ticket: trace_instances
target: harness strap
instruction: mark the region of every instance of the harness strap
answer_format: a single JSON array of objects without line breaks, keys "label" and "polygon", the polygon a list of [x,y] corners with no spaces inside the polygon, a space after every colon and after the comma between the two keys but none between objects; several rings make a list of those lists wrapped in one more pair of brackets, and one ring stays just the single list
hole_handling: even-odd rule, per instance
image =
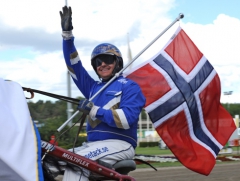
[{"label": "harness strap", "polygon": [[79,120],[80,124],[78,131],[76,135],[75,140],[73,146],[73,153],[75,153],[74,149],[75,147],[76,142],[77,142],[79,136],[78,136],[80,132],[82,129],[84,123],[87,115],[83,113]]},{"label": "harness strap", "polygon": [[157,170],[157,169],[149,163],[145,161],[140,159],[135,158],[132,160],[143,163],[149,166],[155,170],[156,172]]}]

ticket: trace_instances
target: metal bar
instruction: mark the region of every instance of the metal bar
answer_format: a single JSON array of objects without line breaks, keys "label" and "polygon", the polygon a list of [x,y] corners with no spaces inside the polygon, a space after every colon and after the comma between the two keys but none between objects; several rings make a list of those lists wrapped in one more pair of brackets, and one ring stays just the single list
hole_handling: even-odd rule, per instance
[{"label": "metal bar", "polygon": [[66,121],[56,130],[59,132],[73,119],[79,112],[79,110],[77,111]]},{"label": "metal bar", "polygon": [[[41,140],[41,144],[42,152],[45,153],[47,152],[47,154],[66,162],[71,163],[73,164],[84,168],[102,176],[104,176],[108,179],[106,180],[118,180],[135,181],[135,179],[130,176],[121,174],[112,169],[111,169],[99,164],[96,162],[83,156],[79,155],[64,149],[55,145],[53,146],[51,143]],[[46,158],[42,158],[42,162],[44,159]]]},{"label": "metal bar", "polygon": [[[141,51],[134,57],[132,61],[127,64],[122,70],[117,73],[97,92],[88,100],[91,101],[111,83],[126,69],[143,53],[158,39],[171,27],[178,21],[184,17],[184,16],[181,12],[178,17],[166,28],[153,40]],[[79,113],[79,111],[76,111],[72,117],[67,120],[61,127],[56,130],[60,131],[62,131],[60,130],[64,127],[63,125],[67,125],[68,121],[69,123],[73,117]]]}]

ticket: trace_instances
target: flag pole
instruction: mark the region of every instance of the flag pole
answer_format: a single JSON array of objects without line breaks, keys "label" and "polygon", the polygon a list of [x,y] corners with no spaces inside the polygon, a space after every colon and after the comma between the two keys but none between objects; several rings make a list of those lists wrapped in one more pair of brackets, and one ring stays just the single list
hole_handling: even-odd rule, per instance
[{"label": "flag pole", "polygon": [[[178,17],[166,28],[153,40],[141,51],[132,59],[132,61],[127,64],[122,70],[117,73],[97,92],[88,100],[91,101],[111,83],[126,69],[143,53],[158,39],[169,29],[178,21],[184,17],[184,14],[180,13]],[[69,123],[67,122],[69,122],[79,113],[79,110],[77,111],[64,123],[56,130],[59,132]]]},{"label": "flag pole", "polygon": [[[129,42],[129,34],[128,32],[127,37],[128,50],[127,54],[128,52],[128,62],[131,62],[132,60],[132,56]],[[129,67],[130,70],[132,65],[132,63]]]}]

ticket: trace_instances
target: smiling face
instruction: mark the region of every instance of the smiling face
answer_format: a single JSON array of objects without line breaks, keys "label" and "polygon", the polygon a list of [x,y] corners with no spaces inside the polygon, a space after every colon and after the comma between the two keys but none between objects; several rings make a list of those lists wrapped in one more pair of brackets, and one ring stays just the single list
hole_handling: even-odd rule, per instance
[{"label": "smiling face", "polygon": [[112,75],[112,73],[114,69],[116,63],[115,61],[111,64],[107,64],[103,62],[102,63],[101,65],[96,68],[98,69],[96,69],[99,76],[104,80],[105,80],[109,79]]},{"label": "smiling face", "polygon": [[121,53],[119,49],[115,46],[109,43],[104,43],[100,44],[93,49],[91,56],[91,64],[98,77],[104,81],[107,81],[123,68],[123,61]]}]

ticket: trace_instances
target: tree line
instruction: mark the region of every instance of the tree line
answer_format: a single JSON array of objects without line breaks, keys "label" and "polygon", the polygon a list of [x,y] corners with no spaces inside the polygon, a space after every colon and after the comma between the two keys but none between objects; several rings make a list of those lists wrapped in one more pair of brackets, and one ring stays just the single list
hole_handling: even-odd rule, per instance
[{"label": "tree line", "polygon": [[[60,100],[53,102],[49,101],[45,101],[39,100],[39,101],[35,103],[30,101],[28,103],[29,110],[33,120],[38,123],[35,125],[39,125],[38,129],[42,140],[49,141],[51,136],[51,135],[55,135],[58,139],[57,141],[59,146],[60,146],[67,149],[72,147],[76,137],[78,137],[77,139],[76,146],[78,146],[82,144],[82,142],[86,141],[86,133],[85,129],[81,130],[80,133],[82,134],[78,134],[79,129],[78,125],[71,128],[67,125],[60,133],[56,130],[68,119],[67,112],[67,102],[65,101]],[[227,104],[222,104],[225,109],[233,116],[231,117],[235,117],[235,115],[240,115],[240,104],[229,104],[225,103]],[[73,124],[79,121],[79,119],[81,115],[81,113],[80,113],[72,120]],[[73,105],[74,113],[77,109],[77,105]],[[144,120],[145,116],[142,112],[142,114]],[[82,99],[80,96],[78,99]],[[77,135],[81,135],[82,136],[77,136]],[[66,132],[63,134],[61,133]],[[69,129],[69,131],[66,130]]]},{"label": "tree line", "polygon": [[[38,100],[40,101],[35,103],[30,101],[28,103],[29,110],[32,118],[36,124],[42,140],[47,141],[49,141],[52,135],[54,135],[57,139],[58,145],[66,149],[74,147],[73,146],[73,144],[75,140],[79,130],[79,126],[73,126],[70,130],[70,126],[68,124],[60,133],[56,130],[68,119],[67,112],[67,102],[65,101],[60,100],[55,102]],[[78,136],[77,141],[75,145],[80,146],[82,142],[86,141],[86,136]],[[73,124],[80,121],[79,120],[81,113],[79,113],[72,121]],[[76,104],[74,107],[73,105],[74,113],[77,109],[77,105]],[[80,131],[80,133],[86,133],[85,129]],[[84,134],[79,134],[82,135],[86,135]]]}]

